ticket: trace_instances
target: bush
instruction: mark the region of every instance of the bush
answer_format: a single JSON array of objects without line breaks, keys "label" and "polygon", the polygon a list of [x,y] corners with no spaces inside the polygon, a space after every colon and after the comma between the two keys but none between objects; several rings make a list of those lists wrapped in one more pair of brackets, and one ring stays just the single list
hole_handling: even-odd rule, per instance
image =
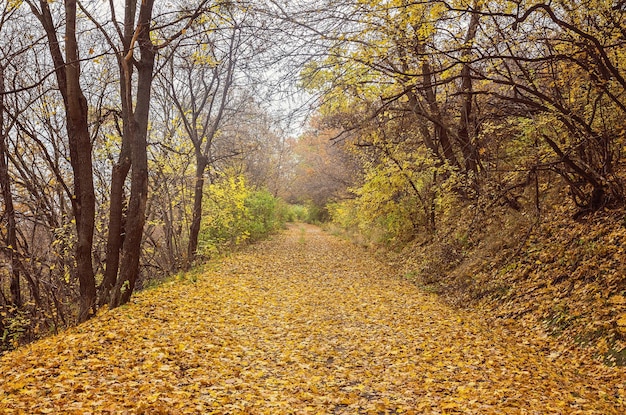
[{"label": "bush", "polygon": [[11,306],[0,308],[0,352],[10,350],[17,348],[22,342],[28,338],[28,334],[32,328],[32,322],[27,311],[18,309]]},{"label": "bush", "polygon": [[283,226],[289,214],[286,210],[286,204],[266,190],[254,190],[249,188],[242,176],[226,176],[207,187],[205,195],[205,203],[203,209],[203,219],[198,244],[198,254],[202,256],[210,256],[216,253],[227,251],[243,243],[263,239]]},{"label": "bush", "polygon": [[264,238],[269,234],[281,228],[284,222],[279,208],[279,200],[272,195],[268,190],[259,190],[249,194],[245,201],[246,214],[247,218],[247,223],[246,230],[251,241],[256,241]]},{"label": "bush", "polygon": [[289,205],[283,204],[284,211],[284,215],[285,222],[306,222],[309,216],[309,211],[307,207],[303,205]]},{"label": "bush", "polygon": [[330,220],[329,210],[325,207],[321,207],[312,202],[308,202],[306,205],[306,216],[304,220],[306,223],[315,224],[319,224],[324,223]]}]

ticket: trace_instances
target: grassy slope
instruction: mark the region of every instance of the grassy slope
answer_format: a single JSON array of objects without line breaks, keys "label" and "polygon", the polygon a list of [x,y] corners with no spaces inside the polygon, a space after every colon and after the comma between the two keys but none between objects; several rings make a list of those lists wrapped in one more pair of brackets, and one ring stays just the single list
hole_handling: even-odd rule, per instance
[{"label": "grassy slope", "polygon": [[610,364],[626,365],[626,214],[622,211],[605,211],[576,220],[572,219],[573,208],[561,207],[543,213],[538,220],[535,215],[509,211],[489,215],[480,222],[486,225],[482,228],[443,231],[440,238],[431,243],[406,247],[400,255],[392,255],[392,260],[401,266],[406,276],[425,289],[439,292],[455,305],[475,307],[517,331],[534,330],[552,337],[563,347],[584,346],[581,352]]}]

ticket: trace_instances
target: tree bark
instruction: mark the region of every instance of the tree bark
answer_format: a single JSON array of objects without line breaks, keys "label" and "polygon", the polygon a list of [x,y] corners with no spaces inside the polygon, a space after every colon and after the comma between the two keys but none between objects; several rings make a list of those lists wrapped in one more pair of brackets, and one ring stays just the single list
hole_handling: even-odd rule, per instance
[{"label": "tree bark", "polygon": [[60,92],[63,98],[66,118],[66,127],[70,152],[70,158],[74,179],[74,191],[71,199],[73,214],[76,224],[77,239],[76,254],[76,270],[78,275],[80,292],[78,321],[83,322],[91,316],[96,304],[96,290],[92,259],[92,252],[95,215],[95,195],[93,179],[92,148],[88,125],[88,106],[80,85],[80,64],[76,34],[76,18],[77,4],[76,0],[65,0],[65,58],[61,50],[55,27],[47,0],[39,0],[40,10],[30,0],[28,3],[33,13],[41,23],[48,40],[48,45],[55,68],[55,74]]},{"label": "tree bark", "polygon": [[201,227],[203,198],[204,178],[204,173],[208,164],[207,158],[202,156],[202,154],[196,154],[196,168],[194,190],[194,200],[188,247],[187,258],[185,265],[186,270],[190,268],[196,255],[200,228]]},{"label": "tree bark", "polygon": [[[125,57],[122,74],[126,90],[126,111],[123,115],[125,124],[130,128],[124,128],[124,134],[129,134],[132,170],[131,175],[131,192],[128,207],[128,217],[126,225],[126,233],[122,249],[119,275],[110,300],[110,307],[116,307],[129,301],[136,284],[139,272],[139,266],[148,190],[147,142],[148,122],[152,83],[156,50],[150,38],[150,25],[154,0],[143,0],[140,7],[138,22],[133,37],[137,42],[140,52],[140,60],[135,62],[132,53],[132,43],[129,48],[130,52]],[[130,69],[133,62],[137,70],[136,98],[132,93],[133,83]]]},{"label": "tree bark", "polygon": [[71,163],[74,175],[74,215],[76,220],[77,238],[76,256],[77,270],[80,287],[80,304],[78,321],[82,322],[87,320],[95,310],[96,300],[96,289],[92,258],[92,252],[95,217],[95,197],[92,166],[92,148],[88,125],[88,105],[80,85],[80,64],[78,54],[78,46],[76,36],[76,15],[77,7],[76,0],[65,0],[66,16],[65,46],[66,58],[67,100],[67,128]]},{"label": "tree bark", "polygon": [[103,280],[100,289],[99,305],[101,306],[109,302],[112,288],[116,285],[120,259],[120,253],[124,238],[123,222],[124,186],[125,181],[131,166],[130,154],[125,154],[130,152],[124,148],[125,144],[123,142],[121,153],[117,163],[113,166],[111,183],[109,215],[108,229],[106,251],[106,262]]},{"label": "tree bark", "polygon": [[450,166],[455,167],[459,167],[460,165],[455,155],[442,112],[437,101],[436,93],[433,84],[433,72],[429,63],[426,60],[422,65],[422,72],[423,88],[426,100],[430,109],[434,126],[434,136],[438,141],[441,146],[444,156]]},{"label": "tree bark", "polygon": [[124,14],[124,28],[122,42],[123,46],[121,52],[117,57],[120,74],[120,92],[123,120],[121,149],[118,159],[112,170],[108,229],[106,253],[106,265],[102,284],[100,288],[99,304],[103,305],[111,301],[111,292],[116,285],[118,277],[120,258],[125,232],[123,228],[124,216],[124,186],[132,164],[131,139],[132,135],[128,116],[132,111],[132,96],[128,97],[132,90],[128,90],[132,85],[133,66],[126,59],[132,56],[132,41],[135,31],[136,1],[127,1]]},{"label": "tree bark", "polygon": [[418,99],[414,91],[411,90],[407,92],[408,103],[411,110],[418,118],[419,128],[424,143],[428,150],[430,150],[433,155],[443,162],[445,160],[440,156],[438,145],[432,140],[432,136],[424,119],[422,112],[419,108],[420,106]]},{"label": "tree bark", "polygon": [[0,66],[0,184],[4,205],[4,212],[3,217],[6,217],[7,234],[6,241],[10,263],[9,275],[10,277],[10,284],[11,304],[19,308],[23,303],[21,293],[19,267],[17,252],[17,242],[15,212],[11,189],[11,179],[9,175],[7,158],[8,152],[6,141],[8,132],[5,126],[5,120],[4,115],[5,111],[4,100],[5,85],[4,80],[4,68]]},{"label": "tree bark", "polygon": [[[218,78],[218,71],[214,70],[211,85],[223,85],[219,100],[215,107],[216,93],[210,100],[209,96],[212,92],[212,88],[206,85],[202,93],[202,102],[197,106],[197,110],[192,116],[193,120],[190,124],[185,118],[185,126],[195,148],[196,170],[196,180],[194,186],[194,201],[192,221],[190,227],[190,232],[187,257],[185,267],[189,268],[196,257],[199,234],[202,217],[202,206],[204,182],[204,174],[209,164],[214,162],[211,156],[214,141],[224,116],[230,91],[232,85],[235,66],[235,54],[238,47],[237,38],[238,29],[233,29],[230,39],[228,62],[223,83]],[[206,114],[201,133],[197,130],[197,119],[209,100],[210,105]],[[182,116],[186,117],[182,107],[179,103],[178,108]],[[213,117],[212,108],[217,108],[217,113]]]},{"label": "tree bark", "polygon": [[[464,42],[464,48],[461,54],[462,67],[461,74],[462,83],[461,85],[462,101],[458,134],[458,139],[464,159],[465,168],[466,172],[470,172],[477,173],[479,164],[477,145],[475,141],[471,139],[470,134],[472,121],[474,117],[472,105],[473,97],[473,86],[471,74],[471,66],[469,61],[471,54],[472,44],[476,36],[480,18],[478,10],[473,10]],[[472,179],[476,181],[476,176]]]}]

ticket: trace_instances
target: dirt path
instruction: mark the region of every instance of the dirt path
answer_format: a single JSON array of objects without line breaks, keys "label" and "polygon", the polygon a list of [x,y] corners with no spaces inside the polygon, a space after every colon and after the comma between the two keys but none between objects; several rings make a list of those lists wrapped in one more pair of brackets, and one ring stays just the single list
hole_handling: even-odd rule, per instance
[{"label": "dirt path", "polygon": [[474,315],[447,308],[434,296],[425,294],[352,245],[305,225],[295,225],[282,235],[229,258],[198,275],[139,294],[130,305],[105,314],[77,328],[0,357],[0,413],[58,413],[339,414],[570,414],[625,414],[623,383],[615,383],[616,373],[607,368],[590,372],[551,358],[550,352],[506,337],[500,329],[487,327]]}]

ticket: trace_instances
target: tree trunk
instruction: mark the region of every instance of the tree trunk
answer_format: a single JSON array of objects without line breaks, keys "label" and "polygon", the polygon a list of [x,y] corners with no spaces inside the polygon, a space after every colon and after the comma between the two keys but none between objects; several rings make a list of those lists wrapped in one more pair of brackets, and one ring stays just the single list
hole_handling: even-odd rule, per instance
[{"label": "tree trunk", "polygon": [[[128,302],[134,290],[139,270],[139,263],[141,252],[141,244],[142,240],[148,189],[147,182],[148,177],[147,170],[146,135],[141,138],[136,125],[133,129],[132,151],[133,155],[131,178],[131,193],[128,208],[128,217],[126,225],[126,233],[122,249],[119,275],[110,302],[111,306],[115,307]],[[143,141],[143,157],[137,152],[141,153],[142,143]]]},{"label": "tree trunk", "polygon": [[[111,297],[111,291],[116,284],[119,269],[120,255],[124,238],[125,229],[123,229],[124,215],[123,211],[124,203],[124,184],[131,167],[131,157],[130,144],[128,143],[129,133],[123,133],[122,146],[118,161],[113,168],[112,173],[112,180],[110,194],[110,200],[108,230],[106,253],[106,264],[103,281],[100,290],[99,305],[103,305],[109,302]],[[128,127],[125,125],[124,130]]]},{"label": "tree trunk", "polygon": [[414,91],[407,91],[408,104],[411,110],[418,118],[419,129],[423,140],[425,145],[430,152],[436,157],[443,162],[444,160],[441,156],[437,145],[432,139],[431,133],[428,129],[424,115],[420,109],[420,105],[417,97]]},{"label": "tree trunk", "polygon": [[8,132],[5,127],[5,122],[4,115],[5,111],[4,102],[4,68],[0,66],[0,184],[4,205],[4,212],[3,216],[6,217],[7,234],[6,241],[10,263],[9,275],[10,277],[10,284],[11,304],[18,308],[22,306],[22,300],[20,282],[19,267],[17,253],[17,243],[15,213],[11,190],[11,180],[9,175],[7,158],[8,152],[6,144],[6,140]]},{"label": "tree trunk", "polygon": [[83,322],[90,317],[96,301],[95,279],[92,261],[92,252],[95,215],[95,197],[92,168],[92,150],[87,120],[88,106],[80,85],[80,64],[76,34],[76,0],[65,0],[65,59],[62,53],[57,36],[56,29],[47,0],[39,0],[40,10],[38,10],[33,2],[27,2],[44,29],[48,40],[48,45],[55,68],[55,74],[58,86],[64,102],[70,158],[74,179],[74,193],[72,197],[72,207],[76,225],[77,238],[76,255],[76,266],[80,287],[79,312],[78,321]]},{"label": "tree trunk", "polygon": [[150,37],[150,25],[154,0],[145,0],[141,3],[138,21],[134,36],[137,40],[140,52],[140,59],[135,64],[137,71],[136,99],[133,100],[132,91],[133,84],[130,68],[134,60],[131,53],[125,57],[122,73],[127,95],[121,99],[126,99],[127,110],[124,114],[124,123],[130,127],[124,129],[124,134],[130,134],[131,160],[132,167],[131,178],[131,192],[128,207],[128,217],[126,225],[126,235],[123,243],[119,276],[111,297],[110,306],[116,307],[129,301],[135,286],[139,271],[139,263],[144,224],[148,190],[147,137],[149,112],[153,74],[156,51]]},{"label": "tree trunk", "polygon": [[118,277],[120,257],[124,239],[123,219],[124,201],[124,185],[128,176],[132,163],[131,139],[132,135],[128,114],[132,114],[132,97],[131,92],[128,88],[132,87],[133,66],[124,60],[131,55],[131,44],[135,29],[134,25],[136,14],[136,1],[127,1],[125,10],[122,54],[117,57],[120,74],[120,93],[123,118],[122,144],[117,163],[113,166],[112,173],[106,255],[106,264],[103,281],[100,290],[99,304],[103,305],[111,301],[111,292],[116,285]]},{"label": "tree trunk", "polygon": [[188,269],[192,266],[193,261],[196,257],[199,234],[202,216],[202,205],[204,182],[204,175],[207,165],[207,158],[202,156],[201,154],[196,154],[196,173],[194,191],[194,201],[188,247],[187,258],[185,262],[185,268]]},{"label": "tree trunk", "polygon": [[[474,117],[472,110],[473,91],[473,87],[471,75],[471,67],[469,61],[471,55],[472,45],[477,33],[480,17],[476,9],[472,14],[464,42],[464,48],[461,54],[462,67],[461,74],[462,83],[461,90],[463,100],[461,108],[458,136],[458,140],[460,145],[464,160],[466,172],[470,172],[477,173],[479,162],[478,158],[479,156],[476,142],[471,139],[470,134],[472,121]],[[476,181],[476,176],[472,179]]]},{"label": "tree trunk", "polygon": [[77,234],[76,260],[80,289],[80,304],[78,322],[86,321],[95,310],[96,300],[96,290],[92,259],[92,252],[95,216],[95,197],[92,166],[92,149],[87,117],[88,111],[87,102],[80,86],[80,62],[78,56],[78,47],[76,37],[76,0],[66,0],[65,6],[66,14],[66,24],[65,41],[66,63],[65,67],[67,84],[67,105],[66,109],[67,121],[67,128],[71,163],[74,175],[74,194],[73,203]]},{"label": "tree trunk", "polygon": [[429,63],[425,61],[422,66],[422,70],[423,88],[426,100],[429,106],[431,112],[431,116],[434,126],[434,135],[442,149],[445,158],[451,167],[459,167],[459,163],[455,155],[442,112],[438,105],[435,90],[433,84],[433,72]]},{"label": "tree trunk", "polygon": [[116,283],[119,266],[120,254],[123,242],[123,222],[124,184],[130,168],[130,158],[121,156],[113,168],[112,175],[112,181],[110,195],[110,201],[108,230],[106,252],[106,265],[103,280],[100,290],[99,306],[109,303],[111,292]]}]

